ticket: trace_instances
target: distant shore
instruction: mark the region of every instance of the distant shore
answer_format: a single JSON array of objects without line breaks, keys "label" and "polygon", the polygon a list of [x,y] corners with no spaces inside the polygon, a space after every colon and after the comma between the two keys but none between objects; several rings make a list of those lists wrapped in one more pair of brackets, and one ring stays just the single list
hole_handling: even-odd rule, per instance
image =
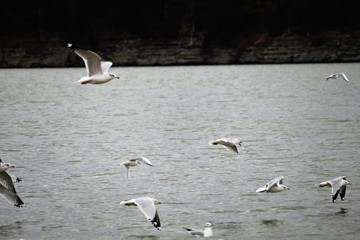
[{"label": "distant shore", "polygon": [[[205,43],[198,39],[179,38],[175,39],[123,39],[109,38],[105,39],[97,45],[97,49],[91,49],[107,60],[113,61],[113,66],[161,66],[184,65],[256,64],[287,63],[321,63],[344,62],[360,62],[360,32],[345,33],[334,31],[319,33],[312,35],[301,36],[289,33],[284,33],[277,36],[271,36],[266,33],[240,36],[229,45],[220,44],[215,42],[211,43]],[[30,38],[16,39],[5,39],[0,37],[0,41],[5,42],[0,49],[0,68],[26,68],[49,67],[74,67],[83,66],[83,62],[67,49],[67,42],[64,38],[50,36],[40,40]]]}]

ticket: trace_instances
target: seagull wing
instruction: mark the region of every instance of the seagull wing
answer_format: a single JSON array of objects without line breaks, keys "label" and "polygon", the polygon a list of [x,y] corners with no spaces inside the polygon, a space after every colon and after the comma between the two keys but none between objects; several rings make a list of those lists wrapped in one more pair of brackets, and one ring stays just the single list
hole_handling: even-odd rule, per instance
[{"label": "seagull wing", "polygon": [[344,185],[340,188],[339,193],[342,201],[343,199],[344,201],[346,190],[346,185]]},{"label": "seagull wing", "polygon": [[278,177],[274,179],[267,183],[267,191],[269,191],[273,186],[277,184],[282,183],[282,181],[284,177],[285,176],[282,176]]},{"label": "seagull wing", "polygon": [[147,197],[139,197],[141,198],[134,199],[135,204],[139,207],[138,208],[153,225],[153,226],[159,230],[161,226],[160,219],[157,212],[154,201],[154,199]]},{"label": "seagull wing", "polygon": [[14,187],[14,185],[10,176],[5,172],[1,172],[0,175],[0,195],[6,199],[6,200],[12,204],[17,207],[20,207],[24,205],[23,201],[18,196]]},{"label": "seagull wing", "polygon": [[145,157],[139,157],[141,158],[136,158],[136,160],[137,160],[148,165],[153,166],[153,165],[150,160]]},{"label": "seagull wing", "polygon": [[108,73],[109,70],[113,63],[109,61],[101,61],[101,67],[102,71],[104,74]]},{"label": "seagull wing", "polygon": [[1,185],[10,191],[11,191],[15,193],[16,193],[16,191],[12,180],[8,173],[4,172],[0,172],[0,185]]},{"label": "seagull wing", "polygon": [[349,80],[345,74],[343,73],[338,74],[347,82],[349,82]]},{"label": "seagull wing", "polygon": [[257,193],[261,192],[265,192],[267,190],[267,186],[263,186],[265,187],[258,188],[256,191]]},{"label": "seagull wing", "polygon": [[[332,189],[332,195],[335,196],[335,195],[337,196],[338,193],[342,185],[343,177],[339,177],[337,178],[336,178],[332,180],[328,181],[331,183]],[[335,198],[336,200],[336,196]]]},{"label": "seagull wing", "polygon": [[87,70],[88,77],[90,77],[97,74],[102,74],[101,61],[101,60],[100,56],[93,52],[93,51],[81,49],[75,49],[74,52],[83,59]]},{"label": "seagull wing", "polygon": [[204,232],[201,230],[195,230],[188,228],[186,228],[184,227],[185,230],[192,235],[198,237],[202,237],[204,236]]}]

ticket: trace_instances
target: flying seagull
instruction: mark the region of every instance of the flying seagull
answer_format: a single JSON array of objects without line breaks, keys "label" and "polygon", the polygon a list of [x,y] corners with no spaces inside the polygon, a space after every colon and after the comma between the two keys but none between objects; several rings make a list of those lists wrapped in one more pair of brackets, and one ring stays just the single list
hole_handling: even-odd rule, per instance
[{"label": "flying seagull", "polygon": [[238,151],[238,147],[242,147],[241,146],[242,141],[240,139],[236,138],[219,138],[221,139],[214,140],[209,142],[209,145],[221,145],[225,148],[229,150],[233,151],[237,153],[239,153]]},{"label": "flying seagull", "polygon": [[1,158],[0,160],[0,195],[5,198],[8,202],[12,204],[16,207],[21,207],[25,206],[23,202],[17,194],[13,183],[13,179],[10,176],[6,171],[6,170],[10,168],[14,168],[16,166],[10,165],[12,164],[2,162]]},{"label": "flying seagull", "polygon": [[212,229],[212,223],[208,222],[206,222],[204,230],[196,230],[188,228],[184,228],[188,233],[196,237],[203,237],[205,238],[213,236]]},{"label": "flying seagull", "polygon": [[127,178],[130,179],[130,167],[134,167],[142,163],[144,163],[150,166],[154,166],[153,165],[150,160],[145,157],[142,156],[140,157],[125,161],[126,162],[121,163],[122,166],[123,164],[126,168],[127,172]]},{"label": "flying seagull", "polygon": [[138,208],[153,225],[153,226],[159,230],[161,230],[161,226],[160,219],[157,212],[155,205],[156,204],[160,204],[161,202],[153,198],[149,197],[141,197],[133,199],[123,201],[119,204],[123,205],[128,206],[137,206]]},{"label": "flying seagull", "polygon": [[349,82],[349,80],[345,74],[343,73],[337,73],[330,75],[326,77],[326,80],[333,79],[335,79],[342,78],[344,81]]},{"label": "flying seagull", "polygon": [[331,186],[332,188],[332,202],[336,202],[334,201],[336,200],[338,195],[340,194],[341,201],[342,200],[344,200],[346,191],[346,185],[351,185],[351,183],[347,181],[345,176],[341,176],[331,180],[322,182],[319,185],[319,187]]},{"label": "flying seagull", "polygon": [[266,184],[265,186],[256,190],[257,193],[262,192],[269,192],[273,193],[278,192],[290,189],[287,186],[283,185],[283,182],[284,176],[281,176],[274,179],[267,183]]},{"label": "flying seagull", "polygon": [[330,79],[335,79],[342,78],[344,81],[349,82],[349,80],[345,74],[343,73],[334,73],[336,74],[332,74],[326,77],[323,87],[324,89],[326,82]]},{"label": "flying seagull", "polygon": [[119,77],[112,73],[108,72],[109,68],[111,67],[113,63],[109,61],[101,61],[101,60],[100,56],[93,52],[93,51],[82,49],[70,43],[68,43],[68,47],[79,56],[83,59],[86,67],[87,72],[87,76],[83,76],[77,81],[82,84],[88,84],[86,83],[95,84],[102,84],[114,79],[119,79]]}]

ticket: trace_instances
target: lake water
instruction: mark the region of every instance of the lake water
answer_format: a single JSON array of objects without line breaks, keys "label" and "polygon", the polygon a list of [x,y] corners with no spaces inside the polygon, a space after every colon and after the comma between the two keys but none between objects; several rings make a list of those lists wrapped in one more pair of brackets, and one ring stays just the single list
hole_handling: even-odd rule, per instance
[{"label": "lake water", "polygon": [[[14,164],[17,168],[8,170],[24,180],[15,186],[18,194],[26,204],[25,208],[13,208],[4,198],[0,198],[0,239],[192,239],[182,227],[202,229],[206,221],[213,222],[214,239],[357,239],[360,233],[360,162],[360,63],[345,64],[247,65],[176,67],[128,67],[111,69],[122,78],[102,85],[81,85],[74,82],[86,73],[84,68],[58,69],[0,69],[0,149],[2,161]],[[157,206],[163,230],[158,232],[137,208],[120,206],[121,201],[141,196],[153,196],[163,203]],[[331,188],[318,188],[315,184],[343,175],[352,183],[347,189],[345,201],[331,202]],[[238,137],[244,142],[238,155],[220,146],[210,146],[207,142],[222,137]],[[254,192],[276,176],[285,176],[284,182],[291,190],[272,194]],[[155,166],[151,167],[143,164],[131,169],[131,181],[127,180],[122,162],[138,156],[147,156]],[[348,75],[350,83],[340,80],[329,80],[323,90],[324,80],[327,75],[341,71]]]}]

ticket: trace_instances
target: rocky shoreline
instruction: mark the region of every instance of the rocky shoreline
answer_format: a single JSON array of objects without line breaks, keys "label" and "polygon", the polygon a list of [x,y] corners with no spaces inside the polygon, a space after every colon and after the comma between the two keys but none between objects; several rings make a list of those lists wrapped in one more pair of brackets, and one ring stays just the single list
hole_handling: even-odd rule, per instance
[{"label": "rocky shoreline", "polygon": [[[261,64],[284,63],[320,63],[343,62],[360,62],[360,32],[345,33],[335,31],[319,33],[312,35],[301,36],[288,33],[284,33],[278,36],[271,36],[265,33],[248,36],[240,36],[230,44],[226,45],[217,43],[205,43],[195,38],[191,45],[188,38],[181,38],[168,40],[158,39],[119,39],[110,38],[99,43],[95,51],[105,59],[113,61],[114,66],[154,66],[230,64]],[[8,39],[0,39],[4,43],[0,49],[0,68],[28,68],[51,67],[78,67],[83,66],[83,62],[68,50],[66,46],[67,42],[61,37],[49,37],[42,40],[28,38],[12,40]]]}]

